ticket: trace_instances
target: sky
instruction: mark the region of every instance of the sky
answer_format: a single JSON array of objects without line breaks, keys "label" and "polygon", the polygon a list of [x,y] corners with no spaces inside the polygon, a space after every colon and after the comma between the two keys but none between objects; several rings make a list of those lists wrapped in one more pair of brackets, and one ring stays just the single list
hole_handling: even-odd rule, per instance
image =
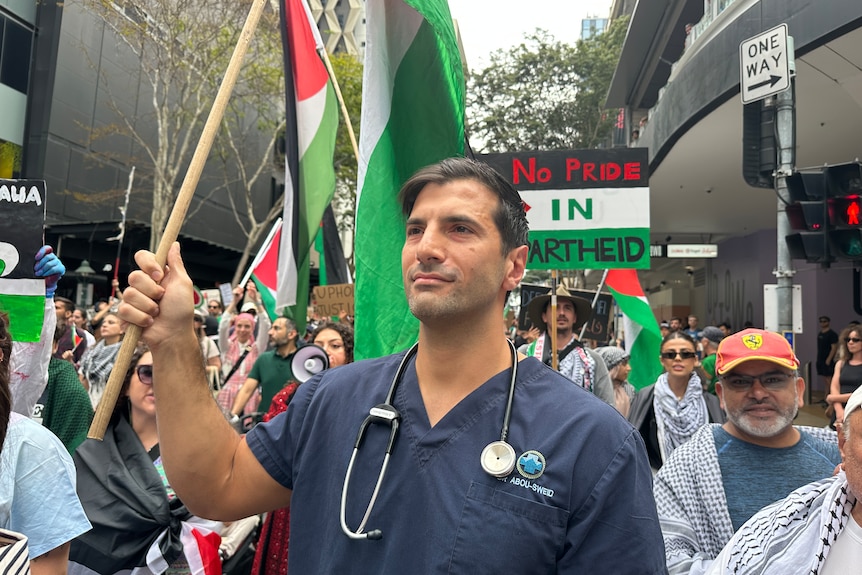
[{"label": "sky", "polygon": [[582,19],[589,17],[607,17],[610,9],[611,0],[449,0],[451,15],[458,21],[468,65],[472,69],[481,69],[489,63],[489,55],[496,50],[509,48],[520,44],[525,35],[540,27],[547,30],[558,40],[573,44],[579,38]]}]

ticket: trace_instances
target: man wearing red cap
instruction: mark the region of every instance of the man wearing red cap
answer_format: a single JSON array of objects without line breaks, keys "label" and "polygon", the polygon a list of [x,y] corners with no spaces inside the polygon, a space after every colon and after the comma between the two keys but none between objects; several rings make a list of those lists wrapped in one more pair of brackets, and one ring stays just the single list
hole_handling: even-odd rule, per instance
[{"label": "man wearing red cap", "polygon": [[667,565],[670,573],[704,573],[737,529],[756,512],[805,484],[830,476],[840,460],[836,434],[832,430],[791,425],[803,402],[804,381],[798,374],[799,362],[788,342],[776,333],[755,329],[748,329],[723,339],[716,354],[716,392],[727,415],[727,423],[704,425],[688,442],[677,449],[655,477],[655,496],[665,542]]},{"label": "man wearing red cap", "polygon": [[739,529],[714,563],[710,573],[781,575],[788,573],[816,573],[822,575],[832,575],[853,572],[853,565],[859,565],[862,557],[862,506],[858,503],[862,493],[862,386],[851,395],[845,411],[843,432],[845,441],[842,448],[843,464],[835,476],[800,487],[785,498],[765,508],[756,514]]}]

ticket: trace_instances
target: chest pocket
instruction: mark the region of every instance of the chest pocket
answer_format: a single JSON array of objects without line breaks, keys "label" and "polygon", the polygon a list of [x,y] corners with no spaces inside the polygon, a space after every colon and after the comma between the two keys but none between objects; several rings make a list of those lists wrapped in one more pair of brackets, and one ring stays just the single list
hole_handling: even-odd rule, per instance
[{"label": "chest pocket", "polygon": [[495,487],[473,482],[470,486],[460,520],[448,569],[449,573],[474,575],[524,572],[537,573],[551,573],[555,571],[556,556],[564,541],[568,514],[565,510],[517,496]]}]

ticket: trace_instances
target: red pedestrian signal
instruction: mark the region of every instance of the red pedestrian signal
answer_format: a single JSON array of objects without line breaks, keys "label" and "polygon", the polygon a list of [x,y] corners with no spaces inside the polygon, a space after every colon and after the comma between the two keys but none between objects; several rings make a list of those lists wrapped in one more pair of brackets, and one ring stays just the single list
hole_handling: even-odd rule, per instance
[{"label": "red pedestrian signal", "polygon": [[831,253],[840,260],[862,260],[862,195],[862,166],[859,162],[845,163],[824,168],[824,173],[826,177],[828,197],[828,216],[830,247]]},{"label": "red pedestrian signal", "polygon": [[858,218],[860,209],[859,204],[858,198],[855,198],[848,202],[847,207],[845,211],[847,225],[860,225],[859,218]]}]

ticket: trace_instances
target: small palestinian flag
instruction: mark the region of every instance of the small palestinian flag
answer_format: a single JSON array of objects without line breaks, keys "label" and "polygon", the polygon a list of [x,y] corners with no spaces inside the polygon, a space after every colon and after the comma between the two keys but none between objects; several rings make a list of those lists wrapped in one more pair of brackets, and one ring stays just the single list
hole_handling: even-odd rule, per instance
[{"label": "small palestinian flag", "polygon": [[76,350],[77,348],[83,340],[85,339],[78,335],[77,330],[75,326],[69,326],[70,332],[71,333],[72,351]]}]

